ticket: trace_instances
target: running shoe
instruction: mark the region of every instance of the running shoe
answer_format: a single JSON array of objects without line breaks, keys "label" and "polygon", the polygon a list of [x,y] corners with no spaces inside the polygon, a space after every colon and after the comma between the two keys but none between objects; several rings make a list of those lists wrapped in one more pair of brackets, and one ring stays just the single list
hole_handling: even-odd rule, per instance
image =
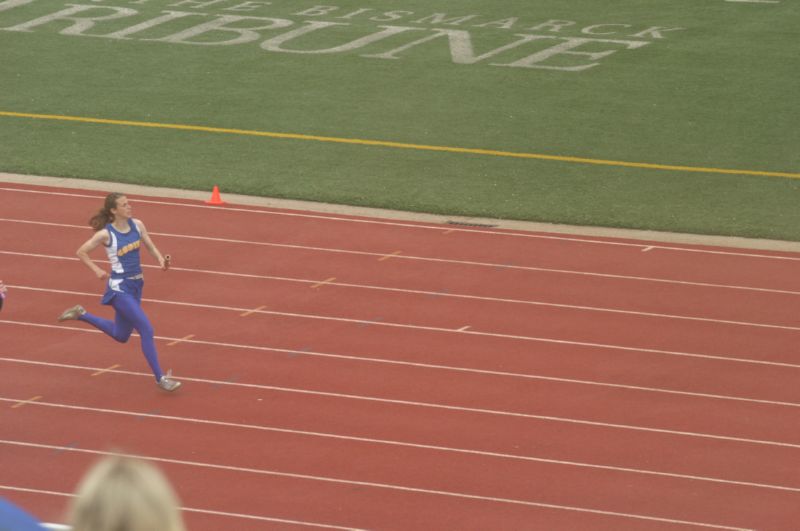
[{"label": "running shoe", "polygon": [[60,322],[67,320],[76,320],[87,311],[80,305],[76,305],[66,310],[56,319]]},{"label": "running shoe", "polygon": [[182,385],[179,381],[172,379],[171,369],[169,370],[166,375],[162,375],[161,379],[157,383],[158,386],[165,391],[172,392],[178,389]]}]

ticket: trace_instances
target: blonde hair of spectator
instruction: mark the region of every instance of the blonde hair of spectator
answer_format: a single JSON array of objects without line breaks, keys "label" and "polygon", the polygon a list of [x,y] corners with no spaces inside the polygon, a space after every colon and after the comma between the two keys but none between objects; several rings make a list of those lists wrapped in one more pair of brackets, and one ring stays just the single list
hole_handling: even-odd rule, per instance
[{"label": "blonde hair of spectator", "polygon": [[73,531],[185,531],[178,499],[169,482],[160,470],[148,462],[120,455],[112,455],[97,462],[89,469],[79,484],[70,510],[69,519]]}]

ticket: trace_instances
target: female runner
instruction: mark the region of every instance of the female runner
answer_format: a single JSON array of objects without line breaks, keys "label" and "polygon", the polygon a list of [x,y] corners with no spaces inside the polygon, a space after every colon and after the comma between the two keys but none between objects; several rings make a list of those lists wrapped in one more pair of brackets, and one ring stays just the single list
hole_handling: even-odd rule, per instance
[{"label": "female runner", "polygon": [[[101,302],[114,308],[116,313],[114,322],[89,314],[80,304],[68,309],[59,316],[58,321],[73,320],[86,321],[119,342],[126,343],[134,329],[139,332],[142,350],[160,388],[169,391],[175,391],[182,383],[171,378],[171,371],[164,375],[161,370],[155,345],[153,327],[141,308],[142,291],[144,283],[139,250],[142,243],[165,272],[169,266],[169,255],[163,257],[151,240],[143,223],[131,217],[132,209],[128,200],[123,194],[113,193],[107,196],[103,208],[88,221],[96,233],[78,249],[77,256],[101,279],[108,279],[106,291]],[[102,244],[111,263],[111,274],[97,266],[89,257],[89,253]]]}]

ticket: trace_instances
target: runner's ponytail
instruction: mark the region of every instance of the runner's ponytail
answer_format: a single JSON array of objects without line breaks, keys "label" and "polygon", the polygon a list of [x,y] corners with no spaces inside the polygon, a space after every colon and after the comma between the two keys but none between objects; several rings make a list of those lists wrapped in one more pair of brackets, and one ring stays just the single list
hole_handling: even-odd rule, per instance
[{"label": "runner's ponytail", "polygon": [[114,216],[111,210],[117,207],[117,200],[125,194],[119,193],[111,193],[106,196],[103,208],[89,220],[89,225],[96,231],[103,229],[107,224],[114,221]]}]

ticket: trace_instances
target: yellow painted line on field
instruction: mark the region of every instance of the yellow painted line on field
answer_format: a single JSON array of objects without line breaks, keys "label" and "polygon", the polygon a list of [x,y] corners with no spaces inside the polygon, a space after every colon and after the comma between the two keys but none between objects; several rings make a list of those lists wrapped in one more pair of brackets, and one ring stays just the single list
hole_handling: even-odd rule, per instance
[{"label": "yellow painted line on field", "polygon": [[168,129],[288,139],[303,140],[429,151],[543,160],[612,166],[675,171],[779,177],[800,179],[800,173],[700,167],[595,159],[579,157],[503,151],[486,149],[428,145],[353,138],[332,137],[312,135],[236,129],[191,125],[133,121],[86,117],[0,111],[0,116],[114,125]]}]

